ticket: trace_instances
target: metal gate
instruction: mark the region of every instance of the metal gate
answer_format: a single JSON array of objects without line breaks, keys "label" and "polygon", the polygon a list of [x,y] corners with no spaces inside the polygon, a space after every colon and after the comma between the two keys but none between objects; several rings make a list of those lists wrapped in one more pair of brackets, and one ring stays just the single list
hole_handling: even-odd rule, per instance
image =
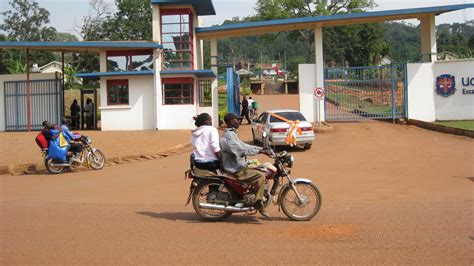
[{"label": "metal gate", "polygon": [[394,64],[386,66],[362,67],[330,68],[325,69],[325,121],[343,120],[388,119],[405,118],[407,112],[406,97],[407,89],[406,74],[406,64]]},{"label": "metal gate", "polygon": [[227,108],[228,108],[227,112],[231,113],[240,114],[240,79],[238,74],[234,72],[233,68],[229,67],[228,69],[227,67]]},{"label": "metal gate", "polygon": [[47,80],[36,80],[30,81],[30,112],[28,115],[28,104],[27,81],[4,81],[4,101],[5,121],[6,131],[24,131],[28,130],[28,116],[30,116],[31,130],[38,130],[42,128],[42,121],[47,120],[53,124],[59,124],[61,117],[63,105],[62,98],[61,81],[58,79],[49,79]]}]

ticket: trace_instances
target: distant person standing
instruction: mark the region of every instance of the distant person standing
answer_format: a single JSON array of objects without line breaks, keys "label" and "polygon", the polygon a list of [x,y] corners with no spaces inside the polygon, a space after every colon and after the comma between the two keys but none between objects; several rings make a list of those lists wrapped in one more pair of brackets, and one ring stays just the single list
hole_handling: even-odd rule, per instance
[{"label": "distant person standing", "polygon": [[78,101],[75,99],[74,99],[70,107],[71,123],[71,128],[73,129],[77,129],[79,128],[80,114],[81,107],[78,105]]},{"label": "distant person standing", "polygon": [[94,129],[94,105],[91,99],[89,98],[87,98],[85,107],[84,108],[86,119],[87,129]]},{"label": "distant person standing", "polygon": [[253,107],[254,99],[253,101],[252,97],[249,97],[247,101],[248,101],[249,116],[251,119],[252,121],[254,118],[254,111]]},{"label": "distant person standing", "polygon": [[241,102],[242,107],[241,116],[246,118],[246,119],[248,122],[248,124],[252,124],[251,123],[249,116],[249,103],[245,95],[243,97],[242,104]]}]

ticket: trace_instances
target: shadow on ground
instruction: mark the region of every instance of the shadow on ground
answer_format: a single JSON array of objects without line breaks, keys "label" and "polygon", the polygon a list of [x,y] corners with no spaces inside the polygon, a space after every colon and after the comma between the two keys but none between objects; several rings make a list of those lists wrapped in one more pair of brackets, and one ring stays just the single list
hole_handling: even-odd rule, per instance
[{"label": "shadow on ground", "polygon": [[[201,219],[194,213],[190,212],[163,212],[161,213],[145,211],[140,211],[135,213],[137,214],[147,216],[154,218],[173,221],[182,221],[190,223],[209,223]],[[281,217],[274,217],[266,218],[250,215],[234,215],[221,222],[227,223],[240,224],[252,224],[261,225],[260,220],[273,221],[289,221]]]}]

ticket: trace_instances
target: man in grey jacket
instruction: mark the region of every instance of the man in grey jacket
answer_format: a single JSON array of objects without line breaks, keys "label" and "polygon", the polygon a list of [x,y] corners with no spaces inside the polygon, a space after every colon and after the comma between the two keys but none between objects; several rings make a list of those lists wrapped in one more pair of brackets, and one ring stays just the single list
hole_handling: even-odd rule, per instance
[{"label": "man in grey jacket", "polygon": [[265,179],[263,173],[254,169],[248,168],[247,163],[246,156],[251,155],[256,155],[260,153],[270,156],[271,155],[270,151],[261,148],[256,146],[249,145],[243,142],[237,137],[236,130],[240,125],[240,117],[232,113],[225,114],[224,120],[227,126],[224,132],[223,136],[220,141],[222,161],[224,170],[233,174],[239,182],[252,185],[256,191],[256,197],[257,201],[254,206],[259,211],[262,216],[269,217],[263,206],[264,187]]}]

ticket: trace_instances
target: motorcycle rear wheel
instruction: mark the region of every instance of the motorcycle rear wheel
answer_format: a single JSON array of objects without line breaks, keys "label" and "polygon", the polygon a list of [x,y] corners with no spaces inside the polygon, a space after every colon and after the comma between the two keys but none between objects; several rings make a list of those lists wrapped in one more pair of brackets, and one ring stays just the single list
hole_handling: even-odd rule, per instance
[{"label": "motorcycle rear wheel", "polygon": [[95,153],[89,153],[87,158],[90,163],[91,168],[95,170],[99,170],[103,168],[105,164],[105,157],[103,153],[98,149],[97,149],[93,152]]},{"label": "motorcycle rear wheel", "polygon": [[[197,215],[201,218],[207,221],[215,222],[224,220],[231,216],[232,212],[220,210],[204,209],[199,206],[200,203],[208,203],[208,198],[207,200],[208,195],[211,191],[211,186],[219,186],[223,183],[212,181],[209,182],[202,182],[195,188],[193,193],[192,198],[193,207]],[[227,192],[231,200],[231,192],[226,184],[223,192]]]},{"label": "motorcycle rear wheel", "polygon": [[66,168],[65,166],[53,166],[53,159],[50,158],[45,161],[45,166],[48,172],[52,174],[59,174],[63,172]]},{"label": "motorcycle rear wheel", "polygon": [[287,217],[293,220],[298,221],[307,221],[313,218],[319,211],[321,207],[322,201],[321,194],[318,188],[314,184],[305,182],[297,182],[295,186],[298,192],[303,198],[305,202],[300,202],[295,192],[291,186],[286,187],[281,193],[280,204],[283,211]]}]

